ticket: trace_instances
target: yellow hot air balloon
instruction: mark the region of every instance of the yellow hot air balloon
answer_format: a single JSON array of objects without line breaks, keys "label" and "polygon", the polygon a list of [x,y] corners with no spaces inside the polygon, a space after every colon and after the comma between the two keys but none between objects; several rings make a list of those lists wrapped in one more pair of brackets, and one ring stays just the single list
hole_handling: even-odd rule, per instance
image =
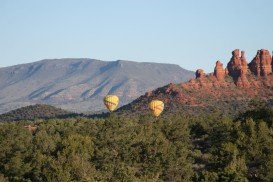
[{"label": "yellow hot air balloon", "polygon": [[104,103],[108,110],[110,111],[114,111],[117,107],[119,103],[119,98],[115,95],[107,95],[104,99]]},{"label": "yellow hot air balloon", "polygon": [[153,115],[157,117],[161,114],[164,109],[164,103],[162,101],[158,100],[152,100],[149,104],[149,108],[153,111]]}]

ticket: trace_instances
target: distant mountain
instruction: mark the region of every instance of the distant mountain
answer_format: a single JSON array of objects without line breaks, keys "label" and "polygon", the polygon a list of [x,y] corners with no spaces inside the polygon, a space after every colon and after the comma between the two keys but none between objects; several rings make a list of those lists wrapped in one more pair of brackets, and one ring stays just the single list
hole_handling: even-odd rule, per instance
[{"label": "distant mountain", "polygon": [[136,113],[134,114],[144,113],[149,110],[147,105],[151,100],[156,99],[162,100],[165,104],[165,113],[175,113],[182,112],[195,115],[208,113],[219,112],[225,115],[231,115],[235,116],[247,110],[258,103],[263,103],[272,106],[273,104],[273,77],[272,58],[269,51],[263,49],[258,51],[257,54],[249,64],[248,64],[243,51],[241,52],[237,49],[232,52],[232,57],[225,69],[221,62],[217,60],[214,73],[206,74],[200,69],[196,71],[196,79],[191,79],[188,83],[173,84],[169,84],[154,90],[143,95],[129,104],[124,106],[119,109],[119,113]]},{"label": "distant mountain", "polygon": [[119,96],[121,101],[120,105],[126,104],[148,91],[167,84],[171,82],[177,83],[186,81],[193,77],[194,73],[182,68],[177,65],[153,63],[142,63],[118,60],[119,61],[103,61],[91,59],[55,59],[51,60],[44,60],[32,63],[0,68],[0,113],[4,113],[14,109],[29,105],[37,104],[47,104],[59,107],[70,111],[79,112],[93,112],[105,109],[102,102],[103,97],[108,94],[115,94]]},{"label": "distant mountain", "polygon": [[43,105],[37,104],[38,105],[33,105],[20,108],[1,115],[0,116],[0,122],[26,120],[44,119],[59,118],[64,118],[72,116],[75,116],[76,114],[70,112],[51,106],[47,105]]}]

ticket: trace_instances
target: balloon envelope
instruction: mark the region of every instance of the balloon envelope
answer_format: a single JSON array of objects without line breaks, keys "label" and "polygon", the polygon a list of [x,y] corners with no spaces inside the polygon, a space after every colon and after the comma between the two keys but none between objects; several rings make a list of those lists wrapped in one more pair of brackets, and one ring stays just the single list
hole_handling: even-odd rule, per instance
[{"label": "balloon envelope", "polygon": [[119,103],[119,98],[115,95],[107,95],[104,99],[104,103],[106,107],[109,111],[114,111],[117,107]]},{"label": "balloon envelope", "polygon": [[164,103],[162,101],[158,100],[152,100],[149,104],[149,108],[153,111],[153,115],[157,117],[161,114],[164,109]]}]

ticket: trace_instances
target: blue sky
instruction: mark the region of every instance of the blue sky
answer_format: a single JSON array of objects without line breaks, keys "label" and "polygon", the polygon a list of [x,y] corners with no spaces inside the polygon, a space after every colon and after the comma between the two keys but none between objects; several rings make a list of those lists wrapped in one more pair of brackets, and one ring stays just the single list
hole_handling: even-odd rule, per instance
[{"label": "blue sky", "polygon": [[117,60],[117,59],[138,61],[161,62],[178,64],[182,67],[193,70],[201,68],[211,72],[217,59],[222,60],[225,64],[230,60],[232,50],[238,48],[245,50],[248,61],[252,59],[258,49],[265,48],[273,51],[273,0],[267,0],[192,0],[95,0],[21,0],[0,0],[0,67],[36,61],[48,58],[93,58],[105,60]]}]

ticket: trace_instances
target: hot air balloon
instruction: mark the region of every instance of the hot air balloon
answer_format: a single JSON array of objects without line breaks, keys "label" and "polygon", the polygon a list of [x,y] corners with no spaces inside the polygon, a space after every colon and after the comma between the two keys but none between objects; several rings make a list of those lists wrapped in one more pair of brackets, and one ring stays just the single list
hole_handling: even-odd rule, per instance
[{"label": "hot air balloon", "polygon": [[113,111],[117,108],[119,102],[119,98],[115,95],[107,95],[104,99],[104,103],[108,110],[112,112]]},{"label": "hot air balloon", "polygon": [[152,100],[149,104],[149,108],[153,111],[153,115],[157,117],[161,114],[164,109],[164,103],[162,101],[158,100]]}]

